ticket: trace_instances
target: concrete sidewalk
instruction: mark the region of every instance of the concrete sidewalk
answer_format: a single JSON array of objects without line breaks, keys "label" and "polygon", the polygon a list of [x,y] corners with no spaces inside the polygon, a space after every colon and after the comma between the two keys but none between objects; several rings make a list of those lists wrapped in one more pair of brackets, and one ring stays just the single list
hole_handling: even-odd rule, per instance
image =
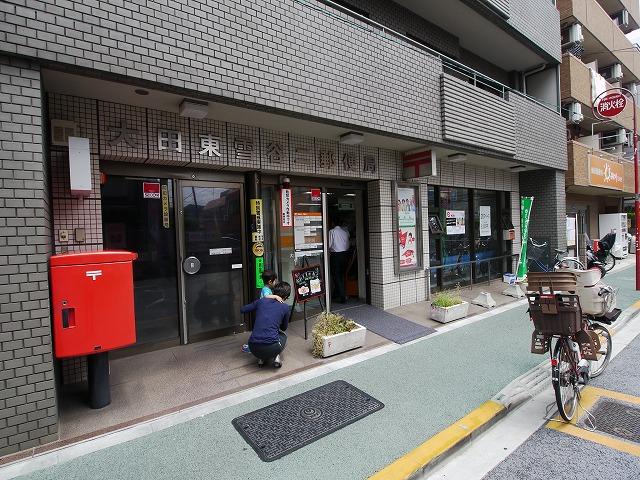
[{"label": "concrete sidewalk", "polygon": [[[512,380],[541,362],[541,357],[529,353],[532,326],[526,313],[526,304],[522,301],[474,318],[460,322],[455,329],[443,329],[437,333],[375,357],[293,386],[216,411],[199,418],[38,471],[25,478],[52,479],[82,479],[94,477],[123,479],[192,478],[236,479],[262,477],[272,479],[306,478],[311,479],[349,479],[366,478],[422,443],[493,396]],[[337,379],[343,379],[385,403],[384,409],[271,463],[263,463],[230,424],[235,417]],[[609,283],[620,288],[619,305],[625,309],[637,296],[633,288],[634,269],[613,271],[606,278]],[[0,470],[0,477],[18,471],[7,468]],[[64,461],[65,452],[59,452],[58,461]]]}]

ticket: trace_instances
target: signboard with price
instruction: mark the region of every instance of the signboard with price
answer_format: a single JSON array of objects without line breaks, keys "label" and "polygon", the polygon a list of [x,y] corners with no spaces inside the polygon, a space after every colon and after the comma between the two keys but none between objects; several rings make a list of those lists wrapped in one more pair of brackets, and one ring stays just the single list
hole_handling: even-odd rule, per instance
[{"label": "signboard with price", "polygon": [[293,283],[293,287],[295,291],[296,302],[299,303],[305,302],[311,299],[324,295],[324,285],[321,276],[321,265],[314,265],[308,267],[292,270]]}]

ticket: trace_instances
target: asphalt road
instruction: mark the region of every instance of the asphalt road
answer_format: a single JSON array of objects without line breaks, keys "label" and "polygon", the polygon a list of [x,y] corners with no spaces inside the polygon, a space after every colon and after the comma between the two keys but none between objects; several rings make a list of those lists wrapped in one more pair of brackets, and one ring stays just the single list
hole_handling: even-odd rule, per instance
[{"label": "asphalt road", "polygon": [[[552,478],[559,480],[569,479],[628,480],[637,480],[640,476],[640,443],[627,441],[638,450],[635,454],[621,451],[613,447],[622,437],[615,435],[597,435],[591,441],[572,434],[550,429],[547,423],[483,478],[487,480],[528,479]],[[640,402],[640,337],[639,336],[613,360],[602,375],[589,384],[608,391],[623,393],[632,396]],[[596,427],[603,427],[603,423],[611,419],[611,415],[604,415],[596,419]],[[640,427],[640,417],[632,416],[635,420],[635,425]],[[640,413],[640,404],[638,404],[635,411]],[[579,414],[584,415],[584,411],[580,409]],[[640,442],[640,438],[635,439]]]}]

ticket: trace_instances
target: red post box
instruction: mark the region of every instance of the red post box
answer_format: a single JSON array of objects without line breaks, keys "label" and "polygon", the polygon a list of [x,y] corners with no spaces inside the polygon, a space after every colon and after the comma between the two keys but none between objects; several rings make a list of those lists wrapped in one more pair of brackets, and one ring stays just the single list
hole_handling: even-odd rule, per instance
[{"label": "red post box", "polygon": [[54,351],[57,358],[94,354],[111,350],[133,344],[136,340],[132,263],[137,257],[136,253],[121,251],[99,251],[56,255],[50,258],[54,335]]}]

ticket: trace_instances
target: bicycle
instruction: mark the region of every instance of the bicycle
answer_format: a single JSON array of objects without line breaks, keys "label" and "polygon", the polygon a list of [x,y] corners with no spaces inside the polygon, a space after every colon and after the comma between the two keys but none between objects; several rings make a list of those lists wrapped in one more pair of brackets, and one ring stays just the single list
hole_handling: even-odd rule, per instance
[{"label": "bicycle", "polygon": [[531,271],[551,272],[563,268],[571,268],[581,270],[586,270],[585,265],[576,257],[565,256],[568,252],[558,249],[554,249],[555,254],[553,267],[550,267],[546,264],[542,262],[542,258],[546,258],[548,256],[547,252],[548,244],[545,242],[538,244],[531,238],[529,238],[529,242],[527,255],[528,259],[528,270]]},{"label": "bicycle", "polygon": [[[583,314],[580,305],[579,296],[573,293],[556,293],[556,290],[569,291],[576,291],[576,279],[572,272],[555,272],[531,273],[529,277],[529,289],[535,292],[528,292],[529,312],[535,327],[532,340],[531,353],[542,353],[550,352],[552,372],[552,383],[558,410],[562,418],[568,422],[574,417],[580,396],[580,386],[587,384],[590,379],[601,375],[609,362],[612,350],[612,341],[610,332],[602,323],[611,324],[621,313],[620,309],[613,308],[614,296],[610,294],[605,306],[606,313],[601,316]],[[556,342],[551,349],[553,338]]]}]

